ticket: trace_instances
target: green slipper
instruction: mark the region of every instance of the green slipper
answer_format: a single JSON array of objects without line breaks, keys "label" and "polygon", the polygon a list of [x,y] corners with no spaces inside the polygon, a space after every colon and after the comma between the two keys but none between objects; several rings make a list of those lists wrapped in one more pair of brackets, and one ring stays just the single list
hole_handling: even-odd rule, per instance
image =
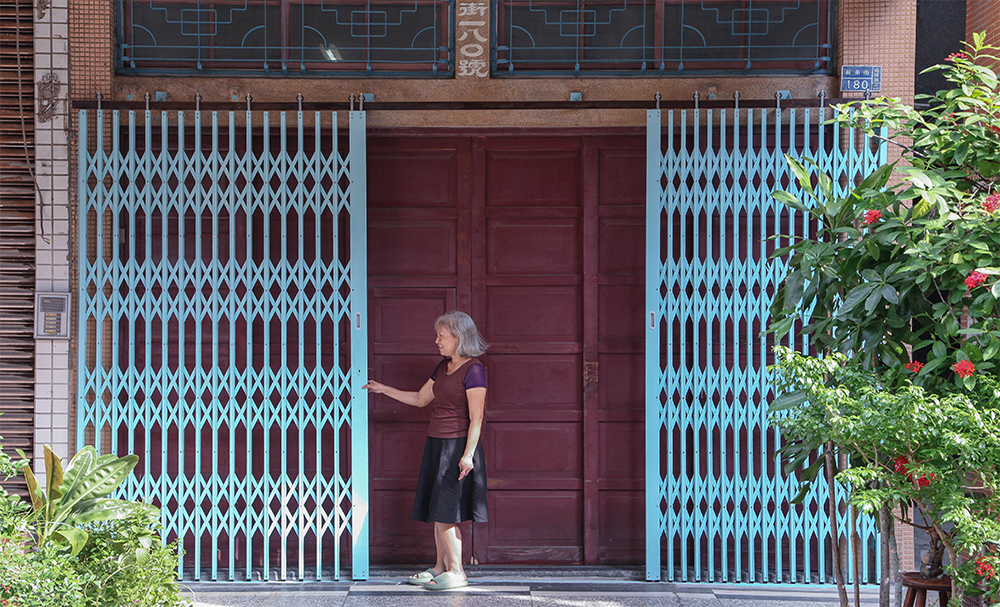
[{"label": "green slipper", "polygon": [[434,578],[433,567],[409,577],[407,580],[408,584],[420,586]]},{"label": "green slipper", "polygon": [[428,590],[434,591],[455,589],[468,586],[467,579],[462,579],[459,575],[449,571],[446,571],[423,584],[423,587]]}]

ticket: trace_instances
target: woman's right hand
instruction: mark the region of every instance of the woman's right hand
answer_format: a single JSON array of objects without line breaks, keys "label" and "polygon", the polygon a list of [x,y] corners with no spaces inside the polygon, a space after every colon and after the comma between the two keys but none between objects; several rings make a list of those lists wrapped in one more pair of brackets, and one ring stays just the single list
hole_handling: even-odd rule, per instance
[{"label": "woman's right hand", "polygon": [[382,394],[388,389],[388,386],[378,382],[370,380],[363,387],[363,389],[366,389],[373,393]]}]

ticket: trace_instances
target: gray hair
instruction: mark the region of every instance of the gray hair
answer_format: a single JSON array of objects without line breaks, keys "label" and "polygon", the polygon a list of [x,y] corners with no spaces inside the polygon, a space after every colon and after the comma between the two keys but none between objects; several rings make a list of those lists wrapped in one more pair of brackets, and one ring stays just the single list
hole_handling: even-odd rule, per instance
[{"label": "gray hair", "polygon": [[458,355],[465,358],[472,358],[482,355],[490,345],[484,341],[472,318],[463,312],[455,310],[440,316],[435,322],[435,330],[445,329],[459,340],[457,351]]}]

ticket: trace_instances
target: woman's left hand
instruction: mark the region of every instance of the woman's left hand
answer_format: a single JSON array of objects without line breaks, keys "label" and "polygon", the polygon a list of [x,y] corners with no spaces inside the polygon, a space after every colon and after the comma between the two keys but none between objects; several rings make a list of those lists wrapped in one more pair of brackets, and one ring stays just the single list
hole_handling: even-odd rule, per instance
[{"label": "woman's left hand", "polygon": [[460,465],[459,480],[461,480],[474,468],[473,459],[472,455],[468,455],[463,457],[460,461]]}]

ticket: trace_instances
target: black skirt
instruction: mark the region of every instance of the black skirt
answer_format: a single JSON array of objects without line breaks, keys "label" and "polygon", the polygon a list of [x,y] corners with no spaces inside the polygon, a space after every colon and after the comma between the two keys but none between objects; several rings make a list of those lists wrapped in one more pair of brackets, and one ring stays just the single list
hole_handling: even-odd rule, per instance
[{"label": "black skirt", "polygon": [[481,440],[473,456],[474,467],[464,479],[458,480],[459,464],[467,443],[466,437],[448,439],[428,437],[425,445],[411,518],[418,521],[457,524],[464,521],[487,522],[487,488],[486,469]]}]

